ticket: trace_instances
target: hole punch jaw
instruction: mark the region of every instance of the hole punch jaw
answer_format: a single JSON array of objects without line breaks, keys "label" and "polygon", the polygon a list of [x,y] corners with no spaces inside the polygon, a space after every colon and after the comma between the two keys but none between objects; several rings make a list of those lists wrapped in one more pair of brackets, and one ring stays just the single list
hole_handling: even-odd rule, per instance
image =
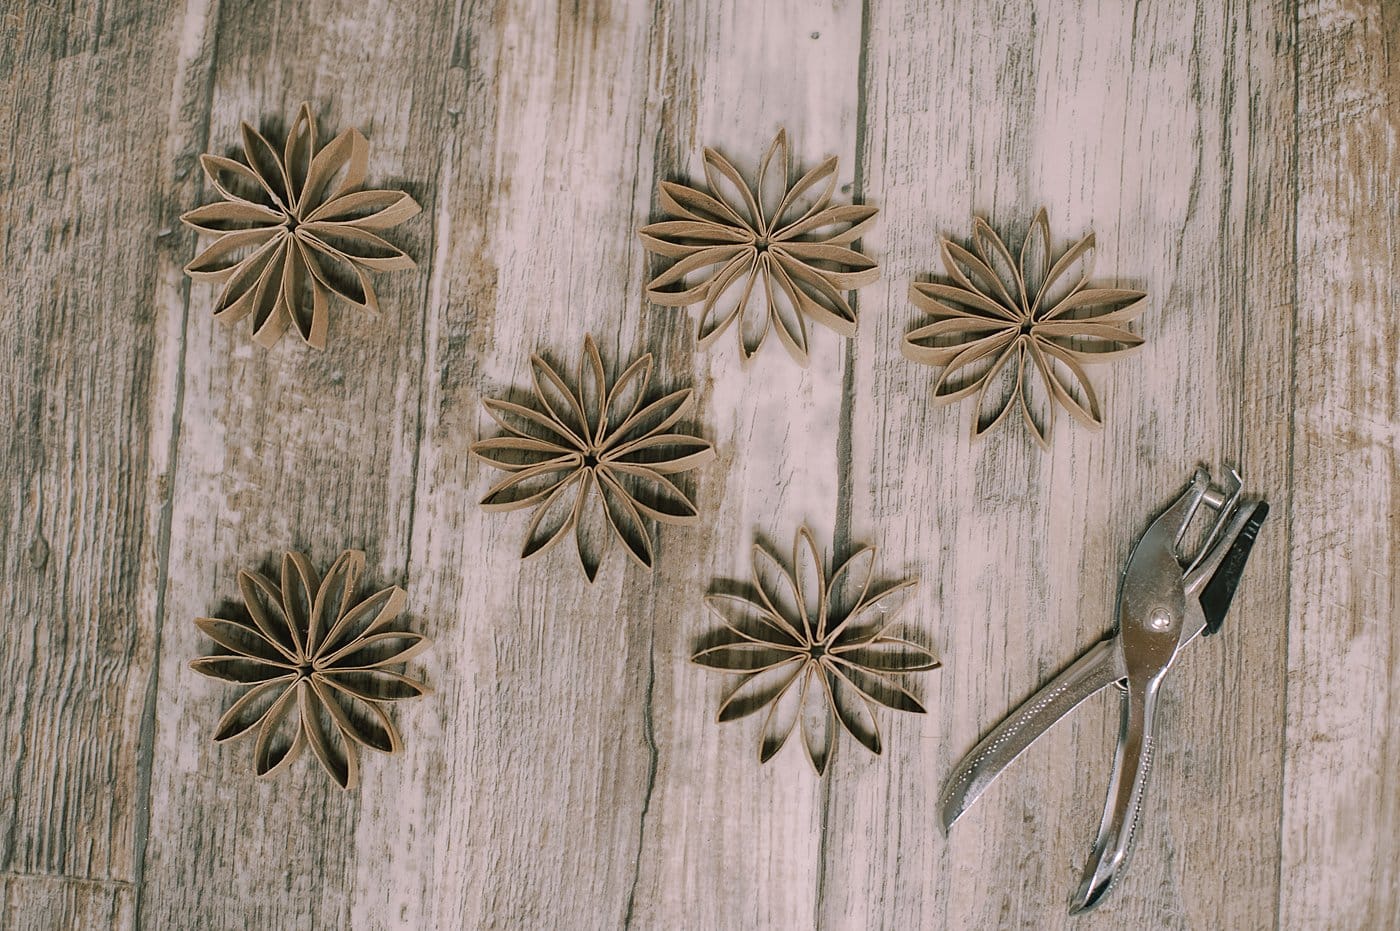
[{"label": "hole punch jaw", "polygon": [[[1216,511],[1216,516],[1205,538],[1182,573],[1187,594],[1196,595],[1221,568],[1231,550],[1237,546],[1240,536],[1252,527],[1255,534],[1269,507],[1261,500],[1245,499],[1242,492],[1243,482],[1238,472],[1231,467],[1222,488],[1210,483],[1201,496],[1201,503]],[[1242,570],[1242,561],[1236,568]],[[1198,477],[1205,470],[1198,470]]]},{"label": "hole punch jaw", "polygon": [[1172,550],[1176,551],[1199,506],[1212,487],[1210,474],[1203,468],[1198,467],[1195,471],[1189,486],[1166,510],[1161,513],[1140,539],[1146,539],[1159,533],[1164,534],[1171,542]]},{"label": "hole punch jaw", "polygon": [[[1181,553],[1182,541],[1203,503],[1218,510],[1238,498],[1240,483],[1232,470],[1226,489],[1215,486],[1208,470],[1197,466],[1188,486],[1149,526],[1136,543],[1124,569],[1120,584],[1117,612],[1120,633],[1134,627],[1160,634],[1167,632],[1150,624],[1150,614],[1160,608],[1166,608],[1178,619],[1184,608],[1183,582],[1188,573]],[[1218,514],[1207,538],[1207,543],[1217,534],[1223,514]]]},{"label": "hole punch jaw", "polygon": [[1240,475],[1233,467],[1227,467],[1228,477],[1225,489],[1217,486],[1212,483],[1206,490],[1202,497],[1202,502],[1216,511],[1229,510],[1238,499],[1242,489],[1243,483]]},{"label": "hole punch jaw", "polygon": [[1205,620],[1203,635],[1208,636],[1219,630],[1230,605],[1261,527],[1269,512],[1269,504],[1262,500],[1247,502],[1235,509],[1228,527],[1188,579],[1188,590],[1193,594],[1199,591],[1197,599]]},{"label": "hole punch jaw", "polygon": [[1216,517],[1204,540],[1199,547],[1196,555],[1184,571],[1183,575],[1189,577],[1212,555],[1220,539],[1222,531],[1230,523],[1241,500],[1243,485],[1242,478],[1234,468],[1227,468],[1228,475],[1223,487],[1209,483],[1201,495],[1200,502],[1216,512]]},{"label": "hole punch jaw", "polygon": [[[1228,468],[1223,487],[1208,483],[1200,495],[1200,502],[1216,512],[1212,525],[1194,557],[1183,571],[1183,584],[1186,594],[1200,605],[1204,625],[1201,632],[1207,636],[1219,630],[1239,582],[1260,528],[1269,511],[1267,501],[1243,497],[1243,481],[1236,469]],[[1192,490],[1205,472],[1198,468]]]}]

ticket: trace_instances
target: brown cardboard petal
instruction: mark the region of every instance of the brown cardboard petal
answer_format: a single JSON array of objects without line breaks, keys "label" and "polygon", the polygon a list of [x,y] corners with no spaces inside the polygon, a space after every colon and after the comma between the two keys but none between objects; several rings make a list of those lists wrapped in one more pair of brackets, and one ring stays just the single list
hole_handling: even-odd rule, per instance
[{"label": "brown cardboard petal", "polygon": [[705,605],[723,624],[718,641],[712,636],[691,658],[696,665],[739,678],[721,704],[716,719],[722,723],[762,712],[759,733],[759,762],[770,760],[797,731],[808,757],[819,776],[827,769],[842,731],[877,755],[883,750],[873,705],[923,714],[923,704],[899,681],[903,676],[936,668],[940,663],[931,651],[893,632],[894,622],[915,586],[912,579],[871,590],[875,548],[860,548],[829,576],[811,533],[804,526],[796,533],[791,560],[786,564],[757,544],[753,551],[754,585],[748,594],[715,593],[706,596]]},{"label": "brown cardboard petal", "polygon": [[254,769],[259,776],[267,776],[290,764],[305,746],[341,788],[354,788],[359,774],[358,746],[393,754],[403,745],[398,732],[380,704],[426,695],[428,688],[399,669],[431,644],[420,634],[389,629],[403,608],[406,594],[395,586],[362,598],[355,592],[364,567],[364,554],[345,550],[322,579],[307,558],[297,552],[284,553],[279,583],[255,572],[240,572],[239,585],[250,621],[200,617],[195,624],[230,654],[207,656],[192,661],[191,668],[205,676],[250,686],[227,710],[216,725],[214,739],[219,742],[255,732]]},{"label": "brown cardboard petal", "polygon": [[254,341],[264,346],[274,345],[289,324],[312,348],[325,349],[329,326],[328,311],[332,295],[354,306],[376,312],[378,303],[369,274],[414,268],[413,259],[379,235],[419,213],[419,205],[404,191],[356,189],[364,182],[368,161],[366,140],[356,129],[346,130],[317,152],[315,120],[307,104],[302,105],[281,150],[246,122],[241,129],[244,162],[209,154],[200,159],[211,186],[224,200],[190,210],[180,218],[200,235],[217,237],[185,269],[192,278],[228,281],[215,307],[215,316],[230,323],[252,314]]},{"label": "brown cardboard petal", "polygon": [[733,326],[745,361],[758,352],[771,329],[795,359],[805,366],[808,356],[807,318],[848,337],[854,334],[856,319],[844,293],[878,280],[879,266],[852,246],[878,214],[875,207],[829,204],[836,188],[838,159],[831,157],[793,182],[786,131],[780,130],[761,160],[755,184],[751,185],[729,161],[712,148],[704,149],[704,172],[708,191],[672,182],[661,182],[657,200],[667,219],[642,227],[638,232],[646,250],[672,262],[646,285],[647,298],[659,306],[702,306],[696,337],[706,347]]},{"label": "brown cardboard petal", "polygon": [[665,523],[688,523],[699,514],[694,502],[668,476],[700,468],[715,456],[711,442],[675,428],[694,406],[693,390],[683,388],[660,397],[649,396],[654,361],[649,354],[631,362],[615,380],[610,381],[593,338],[585,337],[580,365],[572,383],[538,354],[531,357],[533,406],[486,398],[482,405],[506,434],[472,443],[471,455],[505,474],[484,496],[480,505],[489,511],[533,507],[521,558],[536,556],[571,536],[587,581],[594,582],[611,544],[617,543],[637,565],[651,569],[655,551],[646,518]]}]

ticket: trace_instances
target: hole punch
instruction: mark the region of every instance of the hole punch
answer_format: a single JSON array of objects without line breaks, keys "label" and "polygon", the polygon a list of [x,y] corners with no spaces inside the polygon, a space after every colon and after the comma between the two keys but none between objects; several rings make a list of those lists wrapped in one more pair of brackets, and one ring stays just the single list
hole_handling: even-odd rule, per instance
[{"label": "hole punch", "polygon": [[[1154,725],[1160,687],[1181,649],[1199,636],[1219,630],[1269,507],[1265,501],[1244,496],[1241,476],[1229,469],[1223,483],[1215,485],[1206,469],[1197,469],[1187,489],[1154,520],[1135,545],[1120,580],[1115,633],[1093,646],[1016,709],[973,748],[951,773],[940,796],[941,819],[945,832],[1036,739],[1090,696],[1113,684],[1120,701],[1120,730],[1104,814],[1080,884],[1071,901],[1071,914],[1089,911],[1102,903],[1125,872],[1139,828],[1142,804],[1157,744]],[[1186,531],[1202,506],[1214,513],[1203,541],[1185,566],[1179,552]]]}]

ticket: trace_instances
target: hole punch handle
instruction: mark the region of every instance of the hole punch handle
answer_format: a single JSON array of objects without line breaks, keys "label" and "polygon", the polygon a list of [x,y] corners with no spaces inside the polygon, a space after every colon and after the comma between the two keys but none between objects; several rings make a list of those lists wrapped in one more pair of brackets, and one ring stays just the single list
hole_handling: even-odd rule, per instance
[{"label": "hole punch handle", "polygon": [[1103,902],[1127,868],[1137,835],[1149,775],[1151,771],[1156,741],[1154,726],[1160,678],[1137,681],[1130,675],[1122,698],[1119,741],[1102,821],[1079,887],[1071,901],[1070,915],[1091,911]]}]

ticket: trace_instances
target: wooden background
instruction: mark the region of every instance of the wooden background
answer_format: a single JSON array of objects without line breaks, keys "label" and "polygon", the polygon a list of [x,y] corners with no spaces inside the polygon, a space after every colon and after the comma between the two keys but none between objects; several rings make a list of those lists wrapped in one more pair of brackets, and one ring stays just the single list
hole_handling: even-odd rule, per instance
[{"label": "wooden background", "polygon": [[[908,928],[1383,928],[1400,913],[1399,364],[1400,7],[1386,0],[1091,2],[600,2],[159,2],[7,0],[0,9],[0,545],[4,710],[0,717],[0,926],[7,928]],[[1222,635],[1192,648],[1166,688],[1163,742],[1135,864],[1105,909],[1079,921],[1064,915],[1102,805],[1117,711],[1099,698],[1047,737],[944,840],[934,822],[939,781],[982,731],[1109,628],[1116,573],[1133,539],[1199,463],[1233,462],[1276,504]],[[191,620],[236,597],[235,574],[291,544],[325,565],[345,545],[367,549],[372,581],[407,585],[412,623],[438,642],[416,665],[437,694],[397,709],[407,753],[366,758],[363,788],[343,795],[304,759],[275,782],[253,779],[250,746],[207,739],[233,691],[187,668],[206,646]],[[490,478],[465,450],[489,426],[478,401],[527,383],[530,349],[575,359],[586,330],[613,360],[651,348],[669,377],[701,386],[701,423],[720,453],[696,483],[704,524],[662,533],[654,575],[611,559],[589,588],[564,548],[525,565],[516,558],[527,518],[477,508]],[[723,683],[685,660],[710,623],[699,602],[714,580],[744,578],[752,539],[786,542],[805,520],[824,545],[878,544],[882,575],[923,581],[911,619],[946,665],[918,681],[929,715],[886,715],[883,758],[844,741],[827,779],[817,780],[794,745],[760,768],[754,722],[713,724]],[[285,121],[306,98],[326,133],[359,126],[371,140],[371,181],[409,189],[426,209],[397,234],[421,269],[382,277],[379,320],[338,311],[322,355],[287,338],[269,352],[209,318],[213,292],[182,277],[196,243],[177,215],[208,198],[197,156],[236,146],[238,120]],[[937,272],[936,236],[965,236],[976,213],[1015,233],[1045,203],[1059,243],[1095,228],[1100,278],[1151,292],[1141,356],[1094,372],[1108,411],[1101,434],[1061,422],[1048,455],[1015,429],[970,444],[967,406],[930,407],[933,370],[904,361],[897,344],[919,317],[906,298],[910,279]],[[729,339],[697,355],[692,312],[649,308],[641,290],[652,267],[632,230],[653,217],[656,182],[695,173],[705,143],[751,168],[780,124],[803,166],[837,153],[846,195],[883,208],[866,248],[884,265],[882,281],[859,292],[857,338],[814,330],[811,368],[799,370],[774,342],[746,369]]]}]

